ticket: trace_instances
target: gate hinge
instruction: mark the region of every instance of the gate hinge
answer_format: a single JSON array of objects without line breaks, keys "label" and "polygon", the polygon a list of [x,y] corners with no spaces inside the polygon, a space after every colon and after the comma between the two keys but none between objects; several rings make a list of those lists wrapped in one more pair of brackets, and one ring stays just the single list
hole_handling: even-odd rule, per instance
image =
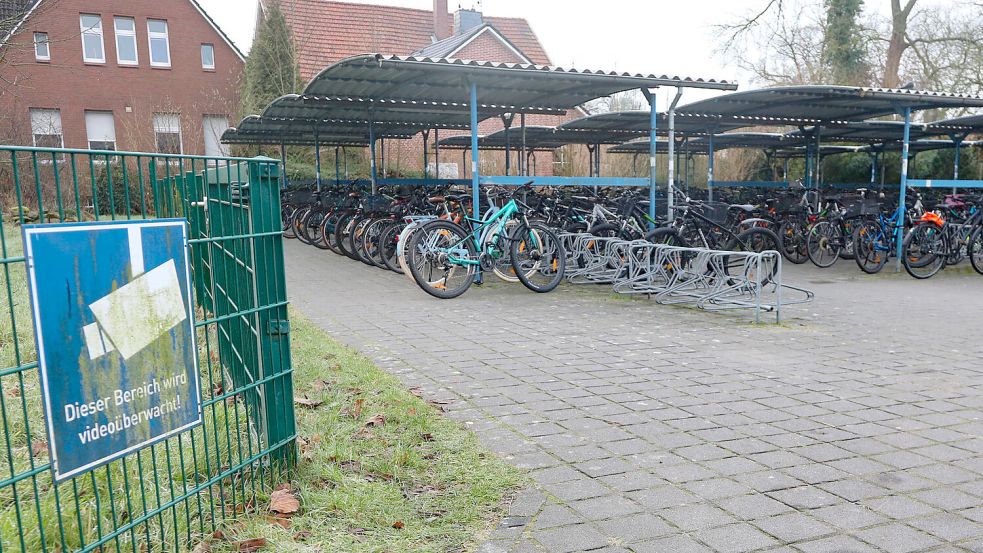
[{"label": "gate hinge", "polygon": [[267,333],[270,335],[284,335],[289,334],[290,330],[289,320],[270,320],[268,323],[268,328]]}]

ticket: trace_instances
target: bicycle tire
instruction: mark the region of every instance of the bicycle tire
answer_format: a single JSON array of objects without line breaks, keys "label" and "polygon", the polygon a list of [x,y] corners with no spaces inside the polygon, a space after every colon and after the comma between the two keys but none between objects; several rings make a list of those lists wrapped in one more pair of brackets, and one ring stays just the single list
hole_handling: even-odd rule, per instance
[{"label": "bicycle tire", "polygon": [[[565,271],[566,257],[562,243],[556,233],[543,224],[534,222],[527,225],[523,224],[517,227],[512,235],[510,251],[511,262],[519,281],[529,290],[539,293],[546,293],[552,291],[562,282]],[[540,283],[533,280],[538,274],[546,277],[545,282]]]},{"label": "bicycle tire", "polygon": [[[477,265],[464,265],[451,263],[445,254],[438,251],[441,247],[457,245],[464,248],[469,258],[477,260],[474,244],[468,237],[468,232],[461,226],[446,220],[436,220],[427,223],[413,233],[407,246],[406,260],[411,275],[418,286],[429,294],[440,299],[450,299],[460,296],[470,287],[477,270]],[[458,284],[453,287],[448,286],[449,275],[460,272],[463,277]],[[435,266],[442,275],[435,279],[433,270]]]}]

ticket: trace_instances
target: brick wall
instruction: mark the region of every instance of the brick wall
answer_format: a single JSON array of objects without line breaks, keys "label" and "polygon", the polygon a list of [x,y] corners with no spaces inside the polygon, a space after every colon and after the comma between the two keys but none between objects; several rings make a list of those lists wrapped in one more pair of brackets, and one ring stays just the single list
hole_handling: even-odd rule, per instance
[{"label": "brick wall", "polygon": [[[235,124],[239,109],[238,90],[244,62],[188,0],[45,0],[6,47],[6,58],[0,66],[0,142],[31,145],[30,108],[60,109],[66,147],[85,148],[87,144],[84,110],[113,111],[118,150],[156,151],[152,120],[155,112],[180,113],[184,153],[204,154],[203,115],[227,115],[231,125]],[[106,63],[102,64],[83,63],[79,13],[101,14]],[[118,65],[114,29],[114,16],[135,17],[139,65],[135,67]],[[147,18],[167,20],[171,67],[164,69],[150,67]],[[35,62],[33,32],[45,32],[49,35],[51,62]],[[212,71],[202,69],[200,49],[202,43],[214,44],[216,70]]]}]

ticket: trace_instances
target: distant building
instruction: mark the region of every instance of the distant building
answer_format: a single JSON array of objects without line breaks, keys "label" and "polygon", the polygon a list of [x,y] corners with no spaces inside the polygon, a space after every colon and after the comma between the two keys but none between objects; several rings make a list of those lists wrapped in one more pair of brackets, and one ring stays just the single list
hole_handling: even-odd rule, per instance
[{"label": "distant building", "polygon": [[4,143],[56,147],[127,150],[172,153],[224,155],[228,150],[218,139],[238,114],[240,82],[245,58],[195,0],[0,0],[0,33],[3,55],[0,65],[0,138]]},{"label": "distant building", "polygon": [[[433,10],[426,10],[380,5],[321,0],[279,0],[279,5],[293,34],[301,76],[305,83],[326,67],[347,57],[367,53],[375,53],[546,65],[550,65],[550,58],[527,21],[521,18],[485,16],[481,11],[462,9],[449,13],[447,0],[433,0]],[[386,143],[387,165],[399,167],[392,170],[420,170],[422,166],[422,141],[419,137],[412,140],[395,140]],[[556,125],[566,120],[584,115],[579,112],[569,112],[566,116],[532,115],[526,117],[527,125]],[[552,174],[552,157],[548,154],[537,154],[537,174]],[[500,119],[489,119],[479,125],[479,133],[488,134],[504,128]],[[442,156],[442,161],[460,162],[460,153]],[[492,170],[500,170],[504,159],[495,161],[495,156],[483,156],[488,162],[500,165]],[[260,20],[270,0],[260,0]],[[440,138],[460,134],[460,131],[440,131]],[[513,125],[520,124],[517,117]]]}]

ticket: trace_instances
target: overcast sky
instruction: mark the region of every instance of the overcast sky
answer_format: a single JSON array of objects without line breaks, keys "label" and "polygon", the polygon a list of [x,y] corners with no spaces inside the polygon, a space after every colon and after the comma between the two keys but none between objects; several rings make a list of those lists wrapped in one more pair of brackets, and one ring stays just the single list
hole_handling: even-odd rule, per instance
[{"label": "overcast sky", "polygon": [[[749,78],[717,51],[722,41],[717,27],[766,4],[764,0],[609,0],[605,2],[591,0],[448,0],[450,11],[479,5],[486,15],[524,17],[530,22],[555,65],[585,69],[598,69],[734,80],[747,89]],[[244,51],[248,51],[255,20],[256,0],[198,0]],[[393,5],[425,9],[432,9],[432,0],[348,0],[363,3]],[[889,6],[888,0],[868,0],[866,7],[881,10]],[[687,91],[682,103],[701,98],[700,91]],[[660,103],[666,103],[670,91],[665,90]],[[921,4],[954,0],[920,0]]]}]

